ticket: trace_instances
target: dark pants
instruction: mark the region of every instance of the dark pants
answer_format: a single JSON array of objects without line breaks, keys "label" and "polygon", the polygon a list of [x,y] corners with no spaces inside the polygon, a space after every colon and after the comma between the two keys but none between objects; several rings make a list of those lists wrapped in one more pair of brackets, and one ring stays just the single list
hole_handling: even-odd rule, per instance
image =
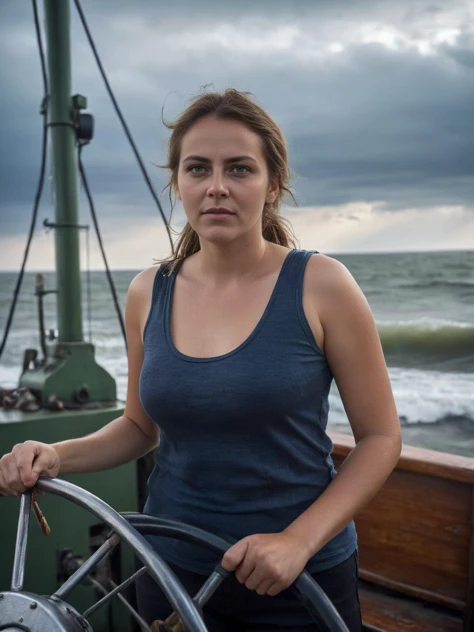
[{"label": "dark pants", "polygon": [[[276,632],[280,630],[291,630],[295,632],[317,632],[319,628],[291,588],[284,590],[275,596],[261,595],[248,589],[233,576],[222,583],[203,608],[204,620],[210,632]],[[312,574],[312,576],[329,598],[346,624],[350,632],[362,632],[362,627],[358,589],[358,556],[356,551],[348,560],[328,570]],[[147,573],[138,578],[136,583],[138,608],[141,615],[149,624],[156,619],[164,620],[172,613],[172,608],[161,590]],[[208,577],[169,564],[190,595],[193,597]]]}]

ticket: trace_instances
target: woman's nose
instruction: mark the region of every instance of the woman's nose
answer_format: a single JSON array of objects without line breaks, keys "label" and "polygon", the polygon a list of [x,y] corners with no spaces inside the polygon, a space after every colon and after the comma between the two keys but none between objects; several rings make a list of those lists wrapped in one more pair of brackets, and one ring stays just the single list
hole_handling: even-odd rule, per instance
[{"label": "woman's nose", "polygon": [[228,194],[228,189],[226,185],[224,180],[224,176],[219,171],[215,171],[213,174],[209,184],[208,193],[214,196],[219,195],[219,196]]}]

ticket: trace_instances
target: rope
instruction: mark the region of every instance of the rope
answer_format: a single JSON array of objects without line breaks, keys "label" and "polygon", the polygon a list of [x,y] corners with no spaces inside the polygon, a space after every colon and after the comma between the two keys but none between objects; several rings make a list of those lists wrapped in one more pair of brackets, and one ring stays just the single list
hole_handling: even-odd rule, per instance
[{"label": "rope", "polygon": [[87,298],[88,327],[89,331],[89,341],[92,345],[92,307],[91,284],[91,279],[90,256],[90,241],[89,226],[86,231],[86,276]]},{"label": "rope", "polygon": [[84,29],[100,72],[113,105],[122,125],[136,158],[143,176],[153,198],[158,208],[166,228],[170,243],[172,252],[174,255],[174,246],[169,227],[160,202],[153,188],[152,184],[146,171],[142,160],[127,124],[119,107],[117,101],[109,83],[94,42],[81,6],[80,0],[74,0],[78,12]]},{"label": "rope", "polygon": [[105,251],[103,244],[100,230],[96,214],[93,199],[89,187],[81,156],[82,149],[83,145],[79,149],[79,167],[83,185],[89,204],[90,210],[94,225],[105,268],[115,307],[125,344],[126,349],[128,350],[126,334],[124,322],[118,299],[114,282],[109,268]]},{"label": "rope", "polygon": [[0,348],[0,359],[5,349],[12,323],[22,283],[31,244],[36,225],[39,204],[41,197],[43,188],[46,164],[47,152],[47,138],[48,134],[46,102],[49,91],[43,45],[41,37],[36,0],[32,0],[36,37],[40,56],[43,79],[44,91],[44,96],[41,111],[43,118],[43,126],[41,160],[40,173],[35,198],[28,236],[21,267],[15,287]]}]

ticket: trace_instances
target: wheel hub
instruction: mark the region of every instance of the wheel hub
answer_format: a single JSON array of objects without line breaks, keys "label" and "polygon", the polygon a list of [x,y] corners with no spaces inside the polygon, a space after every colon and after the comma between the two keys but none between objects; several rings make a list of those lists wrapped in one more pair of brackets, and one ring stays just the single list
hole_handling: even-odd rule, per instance
[{"label": "wheel hub", "polygon": [[42,632],[46,631],[51,632],[94,632],[89,623],[69,604],[54,597],[42,596],[27,592],[2,592],[0,596],[0,615],[1,625],[0,630],[7,632],[13,631]]}]

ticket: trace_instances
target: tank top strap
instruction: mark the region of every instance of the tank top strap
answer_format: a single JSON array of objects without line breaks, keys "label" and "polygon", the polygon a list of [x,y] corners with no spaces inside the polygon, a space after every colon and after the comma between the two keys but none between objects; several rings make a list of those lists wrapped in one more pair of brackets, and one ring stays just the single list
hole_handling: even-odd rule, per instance
[{"label": "tank top strap", "polygon": [[315,250],[295,249],[291,264],[293,267],[294,272],[302,282],[305,267],[307,262],[312,255],[319,252]]},{"label": "tank top strap", "polygon": [[317,251],[298,249],[294,249],[287,256],[288,260],[285,263],[281,273],[281,282],[283,287],[280,290],[281,294],[286,295],[287,298],[291,296],[294,301],[295,291],[297,296],[302,296],[302,289],[304,272],[307,262],[312,255],[317,253]]},{"label": "tank top strap", "polygon": [[153,283],[151,302],[150,308],[144,329],[143,336],[144,341],[150,326],[150,322],[153,321],[152,331],[150,335],[155,339],[157,335],[157,325],[163,324],[164,313],[170,277],[165,274],[164,271],[165,265],[161,264],[156,272]]},{"label": "tank top strap", "polygon": [[265,327],[265,335],[278,339],[282,336],[297,335],[303,329],[304,335],[313,343],[313,336],[310,332],[303,309],[303,280],[306,264],[310,257],[317,252],[300,249],[294,249],[287,255],[282,268],[268,309],[270,312],[266,320]]}]

